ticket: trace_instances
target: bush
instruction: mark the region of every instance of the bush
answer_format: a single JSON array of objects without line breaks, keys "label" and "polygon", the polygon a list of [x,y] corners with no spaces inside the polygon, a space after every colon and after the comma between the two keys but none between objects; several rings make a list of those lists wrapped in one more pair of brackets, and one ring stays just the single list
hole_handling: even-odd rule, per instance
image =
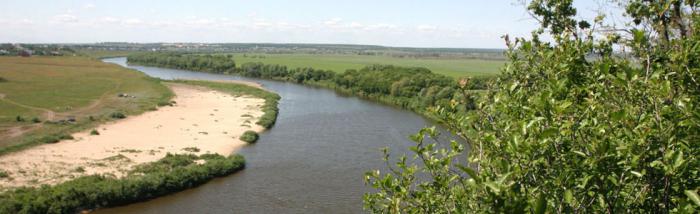
[{"label": "bush", "polygon": [[23,122],[26,120],[24,118],[18,115],[15,119],[16,119],[16,122]]},{"label": "bush", "polygon": [[35,117],[34,118],[33,117],[31,121],[34,123],[40,123],[41,121],[39,118]]},{"label": "bush", "polygon": [[99,135],[101,134],[97,131],[99,130],[94,129],[90,131],[90,135]]},{"label": "bush", "polygon": [[[123,178],[119,179],[113,177],[94,175],[81,177],[70,181],[53,186],[46,185],[38,188],[22,188],[6,192],[0,194],[0,213],[75,213],[85,210],[126,204],[146,200],[200,185],[216,177],[228,175],[245,167],[245,161],[241,155],[235,155],[227,157],[214,154],[203,155],[198,157],[193,155],[175,155],[169,154],[159,161],[142,165]],[[204,160],[204,164],[194,164],[195,160]]]},{"label": "bush", "polygon": [[[376,189],[364,196],[365,207],[377,213],[697,213],[700,208],[700,160],[700,81],[700,16],[696,13],[684,14],[697,3],[689,1],[623,1],[631,18],[637,22],[628,29],[620,29],[631,34],[597,37],[588,22],[578,20],[571,1],[532,0],[529,8],[543,23],[542,28],[533,32],[531,39],[519,38],[511,40],[506,36],[509,62],[487,95],[479,101],[475,111],[460,114],[445,108],[434,108],[435,116],[463,140],[437,145],[439,132],[434,128],[426,128],[410,138],[417,144],[410,149],[414,152],[414,161],[404,156],[396,164],[388,158],[384,159],[391,168],[382,173],[378,170],[368,172],[365,177],[367,183]],[[624,56],[618,55],[617,49],[631,50]],[[596,18],[594,26],[603,25],[602,18]],[[540,40],[540,36],[547,37],[547,41]]]},{"label": "bush", "polygon": [[126,115],[120,112],[115,112],[111,114],[110,117],[116,119],[121,119],[126,118]]},{"label": "bush", "polygon": [[74,139],[71,135],[65,134],[52,134],[54,135],[50,135],[39,138],[39,141],[45,143],[49,144],[52,143],[56,143],[62,140],[69,140]]},{"label": "bush", "polygon": [[256,132],[252,131],[247,131],[242,134],[239,139],[245,142],[250,143],[254,143],[258,140],[259,136]]},{"label": "bush", "polygon": [[0,171],[0,178],[5,178],[9,177],[9,173],[5,172],[7,171],[1,170]]},{"label": "bush", "polygon": [[0,77],[0,82],[7,82],[7,79],[6,79],[2,77]]}]

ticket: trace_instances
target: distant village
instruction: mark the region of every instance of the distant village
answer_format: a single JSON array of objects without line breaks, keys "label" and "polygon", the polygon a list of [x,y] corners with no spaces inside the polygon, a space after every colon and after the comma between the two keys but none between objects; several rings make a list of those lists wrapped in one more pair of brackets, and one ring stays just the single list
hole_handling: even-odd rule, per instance
[{"label": "distant village", "polygon": [[6,43],[4,44],[0,44],[0,56],[13,56],[30,57],[35,55],[40,56],[55,56],[76,55],[76,52],[72,49],[68,47],[62,45],[46,44],[12,44]]}]

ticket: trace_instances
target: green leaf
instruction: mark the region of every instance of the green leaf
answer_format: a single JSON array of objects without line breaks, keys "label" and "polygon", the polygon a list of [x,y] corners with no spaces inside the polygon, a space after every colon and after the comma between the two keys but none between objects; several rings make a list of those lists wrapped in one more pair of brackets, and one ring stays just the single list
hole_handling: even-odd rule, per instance
[{"label": "green leaf", "polygon": [[618,121],[622,119],[625,115],[626,114],[624,110],[620,110],[620,111],[613,112],[610,116],[610,118],[614,120],[614,121]]},{"label": "green leaf", "polygon": [[700,206],[700,196],[697,194],[695,190],[685,190],[685,193],[691,201],[693,201],[696,206]]},{"label": "green leaf", "polygon": [[545,138],[550,137],[555,135],[560,131],[556,128],[549,128],[542,131],[542,133],[540,135],[541,138]]},{"label": "green leaf", "polygon": [[565,201],[569,204],[572,204],[573,202],[573,194],[571,190],[566,190],[564,193],[564,197]]},{"label": "green leaf", "polygon": [[572,105],[572,102],[570,101],[565,101],[559,105],[559,107],[561,110],[565,110],[567,108]]},{"label": "green leaf", "polygon": [[461,165],[457,165],[458,168],[467,173],[470,177],[476,181],[476,183],[480,183],[481,181],[481,180],[474,170],[468,167],[463,166]]},{"label": "green leaf", "polygon": [[544,214],[546,211],[546,199],[543,193],[541,193],[538,198],[536,202],[534,213],[537,214]]}]

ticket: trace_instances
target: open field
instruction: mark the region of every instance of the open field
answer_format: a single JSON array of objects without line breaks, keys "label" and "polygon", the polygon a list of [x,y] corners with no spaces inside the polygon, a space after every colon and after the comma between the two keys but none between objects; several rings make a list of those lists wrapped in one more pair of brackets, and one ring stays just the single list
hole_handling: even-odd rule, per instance
[{"label": "open field", "polygon": [[98,126],[95,133],[88,131],[73,134],[74,140],[64,140],[54,144],[47,144],[0,156],[0,169],[9,174],[10,179],[0,179],[0,189],[24,186],[34,186],[44,184],[56,184],[79,176],[95,174],[111,174],[120,177],[137,165],[157,161],[168,154],[189,153],[199,154],[212,153],[228,156],[237,149],[245,145],[239,138],[245,131],[252,130],[256,132],[262,131],[264,127],[255,124],[263,114],[262,107],[266,100],[241,94],[233,94],[212,90],[205,87],[176,83],[168,84],[176,95],[173,106],[167,106],[136,116]]},{"label": "open field", "polygon": [[238,65],[249,62],[261,62],[267,64],[276,64],[285,65],[291,68],[302,67],[310,67],[318,69],[332,70],[336,72],[342,72],[348,69],[359,69],[367,65],[376,64],[386,64],[399,66],[416,67],[424,67],[438,73],[453,77],[494,75],[498,73],[505,62],[497,60],[438,58],[401,58],[386,56],[346,55],[322,54],[235,54],[234,59]]},{"label": "open field", "polygon": [[[172,92],[158,80],[148,77],[142,73],[123,68],[119,66],[83,57],[32,57],[28,58],[12,57],[0,57],[0,77],[7,80],[0,83],[0,154],[49,141],[57,136],[90,128],[101,122],[112,120],[110,114],[117,112],[126,115],[138,114],[167,103],[172,96]],[[128,97],[121,97],[117,94],[128,94]]]}]

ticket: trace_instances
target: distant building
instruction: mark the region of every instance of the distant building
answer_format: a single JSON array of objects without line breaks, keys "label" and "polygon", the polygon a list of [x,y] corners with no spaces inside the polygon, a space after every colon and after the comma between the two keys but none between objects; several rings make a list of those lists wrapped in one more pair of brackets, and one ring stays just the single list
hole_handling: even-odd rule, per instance
[{"label": "distant building", "polygon": [[23,49],[25,50],[21,50],[19,53],[20,56],[24,57],[28,57],[32,56],[33,52],[31,50]]}]

